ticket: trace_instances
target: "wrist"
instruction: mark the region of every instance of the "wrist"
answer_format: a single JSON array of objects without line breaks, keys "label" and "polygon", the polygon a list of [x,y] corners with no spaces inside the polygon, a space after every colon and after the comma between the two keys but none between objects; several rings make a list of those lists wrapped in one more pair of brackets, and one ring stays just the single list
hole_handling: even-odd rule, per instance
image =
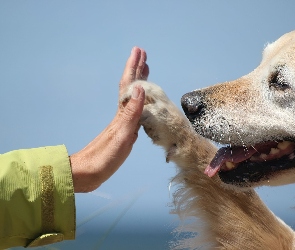
[{"label": "wrist", "polygon": [[92,162],[90,157],[85,155],[83,151],[83,150],[74,154],[69,157],[70,162],[72,171],[72,175],[74,188],[74,192],[77,193],[83,193],[90,192],[96,189],[100,184],[99,184],[93,180],[94,173],[92,173],[94,168],[91,166]]}]

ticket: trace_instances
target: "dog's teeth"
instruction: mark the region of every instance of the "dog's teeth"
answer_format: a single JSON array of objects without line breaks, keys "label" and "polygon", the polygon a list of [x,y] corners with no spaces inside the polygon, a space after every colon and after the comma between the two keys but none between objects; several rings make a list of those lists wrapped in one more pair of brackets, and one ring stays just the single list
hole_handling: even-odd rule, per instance
[{"label": "dog's teeth", "polygon": [[260,154],[260,158],[264,159],[262,160],[267,160],[268,156],[267,154]]},{"label": "dog's teeth", "polygon": [[271,148],[270,153],[268,154],[274,155],[279,153],[281,151],[277,148]]},{"label": "dog's teeth", "polygon": [[277,147],[282,150],[284,150],[292,144],[292,143],[288,141],[285,141],[278,143]]},{"label": "dog's teeth", "polygon": [[289,159],[292,160],[295,158],[295,153],[291,153],[289,156]]},{"label": "dog's teeth", "polygon": [[232,162],[227,161],[225,164],[228,170],[230,170],[234,168],[235,168],[235,164]]}]

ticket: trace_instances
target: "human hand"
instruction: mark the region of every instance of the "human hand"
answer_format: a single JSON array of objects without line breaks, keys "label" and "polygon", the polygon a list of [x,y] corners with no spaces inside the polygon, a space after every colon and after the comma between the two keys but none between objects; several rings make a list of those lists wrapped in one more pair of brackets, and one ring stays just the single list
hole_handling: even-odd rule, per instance
[{"label": "human hand", "polygon": [[[129,102],[124,105],[120,105],[114,118],[110,124],[92,141],[82,150],[70,156],[74,186],[74,192],[89,192],[94,190],[98,187],[116,172],[131,152],[134,143],[138,136],[138,131],[140,127],[139,120],[143,109],[145,96],[144,89],[140,86],[135,86],[132,93],[132,97]],[[131,54],[127,61],[119,86],[119,100],[123,90],[136,80],[147,80],[149,73],[149,69],[146,63],[147,56],[145,50],[135,47],[131,50]]]}]

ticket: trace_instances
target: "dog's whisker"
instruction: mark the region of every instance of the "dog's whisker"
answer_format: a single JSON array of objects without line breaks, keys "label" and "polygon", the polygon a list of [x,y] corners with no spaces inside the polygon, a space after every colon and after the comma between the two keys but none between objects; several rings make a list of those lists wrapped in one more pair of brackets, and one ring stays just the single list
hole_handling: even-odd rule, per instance
[{"label": "dog's whisker", "polygon": [[252,144],[251,146],[255,151],[259,153],[259,152]]},{"label": "dog's whisker", "polygon": [[238,136],[240,141],[242,142],[242,146],[246,149],[248,149],[242,138],[240,133],[237,131],[236,132]]}]

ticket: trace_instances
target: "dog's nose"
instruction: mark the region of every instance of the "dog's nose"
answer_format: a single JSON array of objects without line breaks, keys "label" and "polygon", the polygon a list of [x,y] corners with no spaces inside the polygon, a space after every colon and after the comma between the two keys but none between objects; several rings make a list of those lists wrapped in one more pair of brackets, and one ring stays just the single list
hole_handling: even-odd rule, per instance
[{"label": "dog's nose", "polygon": [[197,92],[199,91],[192,91],[182,96],[181,101],[181,105],[185,113],[185,114],[190,121],[194,121],[197,117],[201,116],[204,110],[204,103],[203,103],[201,95]]}]

